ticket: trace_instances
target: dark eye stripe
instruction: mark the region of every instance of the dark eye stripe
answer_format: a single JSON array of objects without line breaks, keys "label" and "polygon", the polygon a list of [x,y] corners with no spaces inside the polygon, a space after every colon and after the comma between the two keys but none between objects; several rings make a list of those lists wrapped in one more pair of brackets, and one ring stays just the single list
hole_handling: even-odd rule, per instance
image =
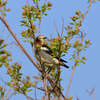
[{"label": "dark eye stripe", "polygon": [[40,37],[39,39],[41,39]]}]

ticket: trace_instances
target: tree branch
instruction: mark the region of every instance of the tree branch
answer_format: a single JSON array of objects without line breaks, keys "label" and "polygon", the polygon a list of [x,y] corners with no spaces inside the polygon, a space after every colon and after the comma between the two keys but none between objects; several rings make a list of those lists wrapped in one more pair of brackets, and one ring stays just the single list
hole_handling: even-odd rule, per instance
[{"label": "tree branch", "polygon": [[46,94],[47,100],[50,100],[50,93],[49,95],[47,86],[46,81],[46,77],[47,79],[46,75],[45,78],[43,80],[45,90]]},{"label": "tree branch", "polygon": [[4,25],[2,32],[0,40],[1,39],[2,39],[3,34],[5,27]]},{"label": "tree branch", "polygon": [[10,35],[11,34],[9,34],[4,42],[4,44],[5,44],[7,40]]},{"label": "tree branch", "polygon": [[59,100],[63,100],[62,99],[60,95],[61,94],[62,95],[61,91],[60,91],[55,83],[48,74],[47,77],[47,78],[55,92],[55,93],[59,99]]},{"label": "tree branch", "polygon": [[41,25],[40,27],[41,21],[41,19],[39,19],[39,36],[41,33],[40,34],[40,29]]},{"label": "tree branch", "polygon": [[57,28],[55,21],[54,19],[54,24],[58,35],[60,38],[60,35]]},{"label": "tree branch", "polygon": [[11,34],[19,45],[22,49],[25,54],[30,60],[39,71],[41,70],[33,60],[30,56],[26,50],[17,38],[16,36],[11,29],[6,20],[4,20],[0,17],[1,20],[5,25]]},{"label": "tree branch", "polygon": [[28,5],[29,8],[29,4],[28,0],[26,0]]},{"label": "tree branch", "polygon": [[[75,30],[77,30],[81,25],[81,24],[88,12],[92,3],[92,0],[91,0],[89,4],[88,8],[86,12],[82,18],[82,19],[79,24],[76,28]],[[70,87],[73,76],[76,66],[76,64],[75,64],[72,72],[70,80],[66,94],[65,98],[66,96],[66,99],[70,88]],[[71,34],[71,35],[67,41],[65,42],[69,43],[69,42],[73,36],[73,34]],[[83,38],[84,38],[81,32],[81,44],[83,42]],[[77,57],[76,61],[77,59],[78,61],[79,55],[81,51],[79,51]]]},{"label": "tree branch", "polygon": [[[81,24],[83,21],[85,17],[90,9],[92,2],[92,0],[91,0],[89,4],[88,8],[86,12],[82,18],[82,19],[79,24],[75,29],[76,32],[77,30],[81,25]],[[69,38],[66,42],[69,43],[69,42],[72,38],[73,37],[73,33],[72,33]]]},{"label": "tree branch", "polygon": [[95,85],[94,89],[93,87],[91,92],[87,90],[88,93],[91,94],[93,100],[94,100],[94,98],[93,94],[94,90],[96,87]]},{"label": "tree branch", "polygon": [[10,88],[6,96],[5,95],[5,100],[7,100],[7,97],[13,86],[14,86],[15,80],[14,80],[11,86],[10,87]]},{"label": "tree branch", "polygon": [[62,16],[62,31],[61,36],[62,38],[64,27],[64,20]]},{"label": "tree branch", "polygon": [[[73,69],[70,80],[66,94],[65,98],[66,96],[66,99],[70,88],[70,87],[73,76],[76,66],[76,62],[73,68]],[[83,43],[83,39],[84,37],[82,31],[81,33],[81,43]],[[79,57],[81,50],[79,51],[78,52],[76,60],[77,61]]]}]

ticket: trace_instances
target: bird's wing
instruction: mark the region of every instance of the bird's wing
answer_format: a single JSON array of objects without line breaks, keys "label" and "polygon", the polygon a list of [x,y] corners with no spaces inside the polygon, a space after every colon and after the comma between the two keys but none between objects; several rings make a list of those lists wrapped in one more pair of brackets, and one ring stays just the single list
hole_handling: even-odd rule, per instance
[{"label": "bird's wing", "polygon": [[51,55],[53,52],[47,45],[42,45],[41,47],[41,51],[42,50],[47,53]]},{"label": "bird's wing", "polygon": [[[53,55],[52,56],[53,51],[46,45],[42,45],[41,50],[42,50],[47,53],[51,55],[52,57]],[[62,62],[68,63],[68,62],[62,59],[59,60]],[[58,60],[60,59],[57,57],[53,57],[56,58]]]},{"label": "bird's wing", "polygon": [[[60,59],[61,62],[69,63],[68,62],[62,59]],[[55,58],[59,60],[59,59],[60,58],[56,57]]]}]

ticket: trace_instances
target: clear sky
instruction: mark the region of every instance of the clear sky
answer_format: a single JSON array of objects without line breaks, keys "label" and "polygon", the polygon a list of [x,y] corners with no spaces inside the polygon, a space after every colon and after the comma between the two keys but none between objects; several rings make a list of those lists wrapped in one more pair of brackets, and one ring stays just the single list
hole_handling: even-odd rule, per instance
[{"label": "clear sky", "polygon": [[[76,100],[76,95],[78,96],[80,100],[92,100],[92,98],[86,91],[86,87],[89,91],[93,90],[91,89],[96,86],[94,94],[94,99],[96,100],[100,100],[100,67],[99,63],[100,59],[100,46],[99,48],[100,42],[100,2],[99,2],[96,0],[96,3],[93,3],[90,9],[83,22],[82,21],[82,26],[80,27],[81,31],[85,31],[86,35],[84,39],[84,41],[86,40],[90,40],[92,44],[86,51],[81,52],[81,55],[79,56],[86,56],[87,60],[85,65],[81,64],[77,67],[76,68],[73,79],[71,85],[71,87],[69,91],[68,96],[73,96],[73,99],[71,100]],[[53,37],[57,37],[57,33],[54,24],[54,20],[55,20],[59,33],[63,32],[62,31],[62,16],[64,20],[64,26],[67,26],[71,21],[70,17],[72,17],[77,9],[83,13],[85,13],[89,5],[88,0],[64,0],[60,1],[56,0],[46,0],[48,1],[46,2],[51,1],[52,4],[53,2],[53,6],[52,6],[50,11],[48,11],[47,10],[48,16],[43,16],[41,23],[41,34],[47,36],[49,39],[51,33]],[[12,10],[8,13],[5,14],[7,14],[6,19],[11,28],[15,34],[17,34],[18,39],[22,38],[20,34],[22,31],[23,30],[27,29],[26,28],[22,26],[20,26],[22,18],[21,12],[23,11],[22,6],[26,4],[27,4],[26,0],[8,0],[7,7],[11,9]],[[22,67],[21,72],[23,72],[23,77],[29,74],[32,79],[30,80],[35,80],[31,77],[38,74],[38,71],[26,56],[19,50],[17,46],[13,45],[12,50],[13,62],[17,62],[22,63]],[[68,69],[62,68],[63,71],[61,75],[61,78],[63,78],[63,80],[61,84],[62,85],[64,89],[63,93],[66,94],[67,89],[71,75],[72,71],[72,66],[74,65],[73,61],[69,60],[73,51],[69,49],[68,54],[63,58],[68,61],[68,65],[71,67]],[[6,68],[2,67],[0,70],[0,76],[5,82],[10,80],[8,79],[10,79],[8,75],[6,75]],[[23,40],[21,40],[21,42],[33,59],[34,59],[33,53],[32,52],[31,45],[28,43],[23,43]],[[10,100],[26,100],[26,97],[17,94],[17,95],[11,97]],[[43,95],[43,93],[42,92],[37,90],[36,93],[38,99],[41,99]],[[3,36],[3,40],[4,39],[8,36],[9,32],[7,29],[8,28],[5,28]],[[4,25],[0,20],[0,37],[2,32]],[[14,41],[13,37],[10,35],[7,41],[7,43],[12,43],[10,42]],[[33,91],[28,93],[28,95],[34,98],[34,88]],[[4,85],[4,84],[0,79],[0,85]],[[29,1],[30,5],[34,3],[30,0]],[[43,86],[43,84],[39,83],[39,87]],[[45,1],[43,0],[41,0],[40,5]],[[64,30],[64,34],[62,35],[66,35],[66,30]],[[10,50],[10,46],[6,48],[9,50]],[[74,37],[71,41],[75,41]],[[38,23],[36,23],[37,25],[37,29],[38,27]],[[9,88],[7,87],[7,92]],[[38,33],[35,34],[38,35]],[[1,17],[1,13],[0,15]]]}]

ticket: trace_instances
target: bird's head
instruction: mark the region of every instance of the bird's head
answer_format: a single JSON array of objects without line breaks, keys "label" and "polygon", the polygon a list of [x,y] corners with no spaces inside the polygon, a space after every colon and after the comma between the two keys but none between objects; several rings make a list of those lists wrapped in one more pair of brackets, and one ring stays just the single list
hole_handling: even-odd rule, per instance
[{"label": "bird's head", "polygon": [[45,43],[45,39],[48,38],[42,35],[38,35],[40,36],[37,36],[36,40],[36,44],[43,45]]}]

